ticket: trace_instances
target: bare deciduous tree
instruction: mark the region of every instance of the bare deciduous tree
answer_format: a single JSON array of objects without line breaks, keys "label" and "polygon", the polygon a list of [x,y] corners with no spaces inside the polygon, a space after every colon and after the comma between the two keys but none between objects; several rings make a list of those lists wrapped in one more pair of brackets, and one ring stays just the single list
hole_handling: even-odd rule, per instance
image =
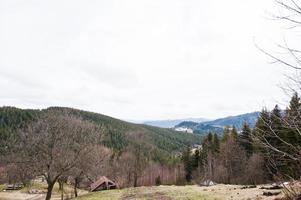
[{"label": "bare deciduous tree", "polygon": [[[273,62],[277,62],[294,70],[294,75],[288,75],[286,76],[288,80],[287,85],[283,88],[290,96],[294,93],[299,93],[301,88],[300,69],[301,71],[301,46],[297,46],[300,44],[295,42],[290,44],[284,39],[283,44],[279,44],[276,46],[282,50],[280,54],[272,53],[259,47],[258,48],[265,54],[273,60]],[[279,154],[285,155],[289,159],[296,161],[300,160],[301,154],[301,149],[293,144],[289,142],[282,139],[277,130],[273,127],[269,121],[262,119],[269,130],[258,130],[266,133],[265,134],[257,135],[257,140],[260,141],[263,146]],[[298,32],[301,27],[301,2],[296,0],[275,0],[276,5],[278,8],[278,13],[273,14],[273,18],[277,20],[284,21],[288,25],[289,29],[296,31],[296,35],[298,35]],[[281,120],[284,128],[293,129],[301,136],[300,123],[295,120],[284,118],[280,119]],[[269,137],[273,137],[287,147],[285,151],[278,146],[274,145],[268,141],[266,137],[262,137],[268,135]],[[297,115],[301,115],[301,113],[297,113]],[[277,117],[276,115],[271,117]]]},{"label": "bare deciduous tree", "polygon": [[98,133],[97,128],[93,124],[74,117],[67,114],[60,114],[53,112],[48,112],[45,116],[41,117],[38,121],[30,125],[24,130],[20,131],[20,136],[14,143],[13,153],[22,154],[22,158],[21,162],[28,165],[27,171],[32,166],[34,170],[34,175],[40,175],[44,176],[48,184],[46,200],[50,200],[53,187],[58,178],[67,173],[80,164],[80,159],[89,155],[94,147],[99,141],[99,137],[100,133]]},{"label": "bare deciduous tree", "polygon": [[247,165],[245,169],[245,174],[244,178],[247,184],[252,184],[257,185],[255,184],[260,184],[264,183],[265,179],[264,164],[264,158],[259,154],[253,154],[249,159]]},{"label": "bare deciduous tree", "polygon": [[104,171],[104,165],[108,164],[108,159],[111,153],[111,151],[107,148],[103,146],[99,145],[97,145],[87,154],[84,156],[79,158],[78,163],[72,170],[68,173],[70,178],[73,180],[74,192],[74,196],[77,198],[78,194],[77,187],[78,189],[81,183],[81,182],[87,179],[90,181],[93,181],[97,179]]},{"label": "bare deciduous tree", "polygon": [[[285,112],[285,117],[280,116],[272,112],[269,120],[264,118],[259,119],[263,123],[265,128],[262,129],[257,127],[254,136],[255,139],[265,151],[265,158],[268,162],[272,173],[279,172],[281,173],[276,176],[282,180],[285,179],[293,179],[300,176],[301,164],[301,110],[299,108],[294,110],[295,112],[291,117],[288,108]],[[286,75],[287,79],[287,85],[282,88],[287,95],[291,96],[294,94],[293,98],[298,96],[298,92],[300,95],[301,85],[300,73],[301,67],[301,51],[300,42],[289,43],[285,38],[283,44],[278,44],[277,47],[281,50],[281,54],[277,54],[271,53],[261,48],[259,48],[262,52],[272,58],[273,62],[279,63],[292,69],[294,75]],[[301,26],[301,2],[297,0],[275,0],[279,13],[274,15],[273,17],[284,22],[289,25],[289,30],[296,31],[296,36]],[[288,199],[293,199],[297,194],[292,190],[288,189]],[[279,121],[281,126],[276,128],[273,124],[273,118]]]},{"label": "bare deciduous tree", "polygon": [[[241,179],[243,178],[245,168],[247,160],[247,157],[245,152],[239,145],[231,135],[225,142],[221,144],[219,161],[225,170],[224,172],[224,176],[226,179],[222,182],[227,183],[236,184],[241,183]],[[217,174],[216,177],[220,175],[221,174]]]}]

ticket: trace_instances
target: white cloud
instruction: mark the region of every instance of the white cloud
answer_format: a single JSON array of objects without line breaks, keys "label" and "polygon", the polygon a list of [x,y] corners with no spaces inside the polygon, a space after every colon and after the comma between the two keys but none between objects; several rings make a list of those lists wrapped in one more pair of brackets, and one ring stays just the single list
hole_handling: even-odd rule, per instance
[{"label": "white cloud", "polygon": [[[266,10],[274,10],[272,0],[232,0],[228,1],[208,0],[204,1],[166,0],[139,0],[85,1],[79,0],[27,1],[5,0],[0,2],[0,105],[12,105],[24,107],[69,106],[98,112],[125,119],[146,119],[194,117],[203,117],[212,118],[258,110],[264,105],[271,106],[284,96],[276,84],[283,82],[283,69],[269,64],[267,58],[255,48],[254,41],[278,41],[282,39],[284,30],[279,28],[279,24],[264,18]],[[264,48],[271,47],[269,42]]]}]

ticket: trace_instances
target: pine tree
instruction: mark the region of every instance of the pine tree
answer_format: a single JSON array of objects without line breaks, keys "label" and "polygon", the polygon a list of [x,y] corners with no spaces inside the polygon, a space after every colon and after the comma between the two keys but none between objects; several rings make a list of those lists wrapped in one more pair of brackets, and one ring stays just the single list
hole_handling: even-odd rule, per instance
[{"label": "pine tree", "polygon": [[270,128],[271,130],[268,138],[267,136],[266,138],[273,147],[280,148],[282,145],[281,139],[285,140],[283,129],[284,126],[282,118],[281,110],[280,110],[278,105],[276,105],[272,111],[270,117],[271,124]]},{"label": "pine tree", "polygon": [[241,135],[239,137],[239,142],[242,147],[243,147],[246,152],[248,157],[250,157],[252,155],[253,151],[253,144],[252,146],[253,141],[251,135],[251,130],[248,124],[246,123],[244,123],[242,129]]},{"label": "pine tree", "polygon": [[[286,110],[284,118],[284,125],[282,136],[283,134],[283,140],[289,144],[290,144],[295,148],[293,148],[288,145],[284,143],[282,143],[282,147],[281,147],[283,151],[293,155],[300,154],[296,156],[298,156],[301,154],[297,152],[296,153],[296,149],[300,149],[301,147],[301,138],[300,134],[301,128],[301,103],[300,98],[296,92],[292,97],[288,107]],[[283,170],[285,174],[295,178],[298,178],[300,175],[300,162],[297,162],[290,159],[287,156],[283,158]]]},{"label": "pine tree", "polygon": [[213,136],[211,132],[210,131],[207,137],[207,140],[210,146],[212,144],[213,140]]},{"label": "pine tree", "polygon": [[283,127],[282,120],[281,111],[278,106],[279,105],[276,105],[270,114],[270,120],[268,125],[268,130],[264,132],[264,137],[269,144],[270,145],[273,147],[278,148],[280,148],[282,142],[280,141],[285,138],[283,138]]},{"label": "pine tree", "polygon": [[213,149],[215,152],[219,152],[220,145],[220,141],[218,135],[215,133],[213,136]]},{"label": "pine tree", "polygon": [[301,107],[300,96],[299,98],[298,93],[295,92],[289,104],[289,106],[286,114],[289,119],[295,121],[300,121],[301,116],[300,115]]},{"label": "pine tree", "polygon": [[[263,108],[259,115],[259,116],[255,125],[252,131],[252,134],[256,139],[253,144],[253,151],[258,152],[264,153],[264,148],[262,147],[262,143],[264,138],[270,131],[269,124],[270,126],[270,114],[267,110],[266,108]],[[267,157],[268,155],[264,156]]]},{"label": "pine tree", "polygon": [[235,126],[234,125],[232,126],[231,135],[234,139],[236,142],[238,139],[238,133]]},{"label": "pine tree", "polygon": [[[269,144],[275,148],[276,148],[284,152],[289,152],[289,150],[286,145],[284,141],[288,141],[287,134],[290,130],[286,128],[283,119],[283,115],[282,117],[281,111],[278,105],[276,105],[272,111],[270,116],[271,122],[270,129],[270,134],[265,137]],[[268,149],[269,157],[270,160],[272,160],[274,170],[271,172],[284,174],[286,175],[291,174],[290,170],[288,165],[292,165],[288,163],[287,162],[287,157],[272,150],[273,149]]]},{"label": "pine tree", "polygon": [[254,135],[260,137],[264,135],[264,134],[269,132],[270,130],[269,126],[270,124],[270,115],[266,108],[263,108],[261,112],[257,121],[254,128],[253,133]]},{"label": "pine tree", "polygon": [[217,135],[215,136],[211,133],[209,133],[206,138],[205,137],[202,143],[202,148],[200,152],[200,170],[208,177],[213,177],[213,166],[214,154],[216,154],[216,150],[215,143],[218,143],[215,137],[217,137]]},{"label": "pine tree", "polygon": [[200,157],[200,150],[198,149],[196,149],[193,156],[193,168],[195,169],[199,167]]},{"label": "pine tree", "polygon": [[273,174],[275,174],[276,173],[270,163],[271,154],[269,149],[264,146],[263,143],[266,143],[265,139],[270,133],[270,126],[271,122],[270,115],[266,108],[263,108],[253,129],[252,134],[256,139],[253,144],[253,152],[260,153],[264,156],[264,163],[265,169],[264,167],[265,175],[266,173],[268,179],[271,180],[273,179]]},{"label": "pine tree", "polygon": [[193,166],[191,154],[191,148],[192,147],[188,146],[183,153],[182,158],[182,159],[184,166],[185,174],[185,178],[187,182],[191,182],[192,178],[192,174]]},{"label": "pine tree", "polygon": [[227,141],[230,136],[231,132],[231,130],[229,126],[225,126],[224,129],[222,140],[222,142],[223,142]]},{"label": "pine tree", "polygon": [[301,102],[299,97],[297,93],[294,93],[293,97],[291,99],[289,106],[286,111],[285,119],[287,123],[287,125],[286,138],[288,142],[294,145],[300,146],[301,144],[301,138],[298,131],[300,131],[301,129]]},{"label": "pine tree", "polygon": [[274,126],[274,128],[281,128],[282,126],[282,117],[281,110],[278,105],[275,105],[274,109],[273,109],[270,117],[271,119],[272,126]]},{"label": "pine tree", "polygon": [[212,150],[213,146],[213,139],[214,141],[213,135],[210,131],[207,136],[206,136],[202,142],[202,146],[203,150],[208,151]]}]

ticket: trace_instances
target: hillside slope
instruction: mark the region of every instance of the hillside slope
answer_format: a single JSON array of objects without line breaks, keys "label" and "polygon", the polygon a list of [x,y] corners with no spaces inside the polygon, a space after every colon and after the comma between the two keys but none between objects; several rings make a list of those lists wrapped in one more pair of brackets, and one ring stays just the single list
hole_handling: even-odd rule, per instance
[{"label": "hillside slope", "polygon": [[167,155],[178,152],[187,145],[201,142],[200,141],[200,137],[195,135],[187,134],[174,131],[170,129],[166,129],[143,125],[132,124],[124,121],[100,114],[76,109],[59,107],[52,107],[41,110],[35,110],[21,109],[13,107],[0,107],[0,140],[1,138],[0,149],[4,144],[6,139],[13,134],[17,134],[16,130],[24,127],[28,124],[38,119],[42,115],[46,114],[51,111],[57,113],[58,115],[65,114],[77,116],[83,120],[87,120],[94,123],[98,126],[103,139],[102,140],[103,144],[117,152],[123,151],[128,147],[132,145],[141,145],[143,148],[154,160],[162,162],[168,157]]}]

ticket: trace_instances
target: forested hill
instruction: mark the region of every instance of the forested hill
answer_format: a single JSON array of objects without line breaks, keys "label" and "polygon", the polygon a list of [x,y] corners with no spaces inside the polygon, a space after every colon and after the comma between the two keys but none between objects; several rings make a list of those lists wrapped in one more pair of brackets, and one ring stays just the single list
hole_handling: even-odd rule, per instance
[{"label": "forested hill", "polygon": [[231,116],[214,120],[212,121],[200,123],[203,124],[218,126],[224,127],[225,126],[234,126],[238,129],[240,129],[242,128],[244,123],[247,123],[250,127],[254,127],[256,122],[258,118],[260,113],[258,112],[251,112],[253,113],[248,113],[235,116]]},{"label": "forested hill", "polygon": [[0,107],[0,138],[2,145],[9,136],[16,134],[18,129],[21,129],[33,121],[38,120],[41,115],[46,115],[50,112],[54,112],[58,115],[66,114],[78,117],[83,120],[89,121],[95,124],[99,127],[99,132],[102,136],[102,143],[114,151],[117,152],[127,151],[132,146],[141,145],[145,152],[148,152],[153,159],[162,162],[166,161],[171,153],[175,153],[181,151],[187,144],[201,143],[201,138],[195,135],[178,132],[168,129],[159,128],[146,125],[140,125],[129,123],[124,121],[100,114],[71,108],[57,107],[51,107],[43,110],[21,109],[13,107]]},{"label": "forested hill", "polygon": [[259,116],[259,112],[251,112],[253,113],[248,113],[240,115],[235,116],[231,116],[214,120],[213,121],[209,121],[198,123],[197,123],[190,121],[186,121],[179,124],[174,127],[177,128],[181,127],[185,128],[189,128],[193,130],[195,134],[202,134],[212,132],[220,134],[222,134],[225,126],[230,126],[230,127],[234,126],[236,129],[241,130],[243,126],[244,123],[246,123],[252,128],[254,127],[257,120]]}]

